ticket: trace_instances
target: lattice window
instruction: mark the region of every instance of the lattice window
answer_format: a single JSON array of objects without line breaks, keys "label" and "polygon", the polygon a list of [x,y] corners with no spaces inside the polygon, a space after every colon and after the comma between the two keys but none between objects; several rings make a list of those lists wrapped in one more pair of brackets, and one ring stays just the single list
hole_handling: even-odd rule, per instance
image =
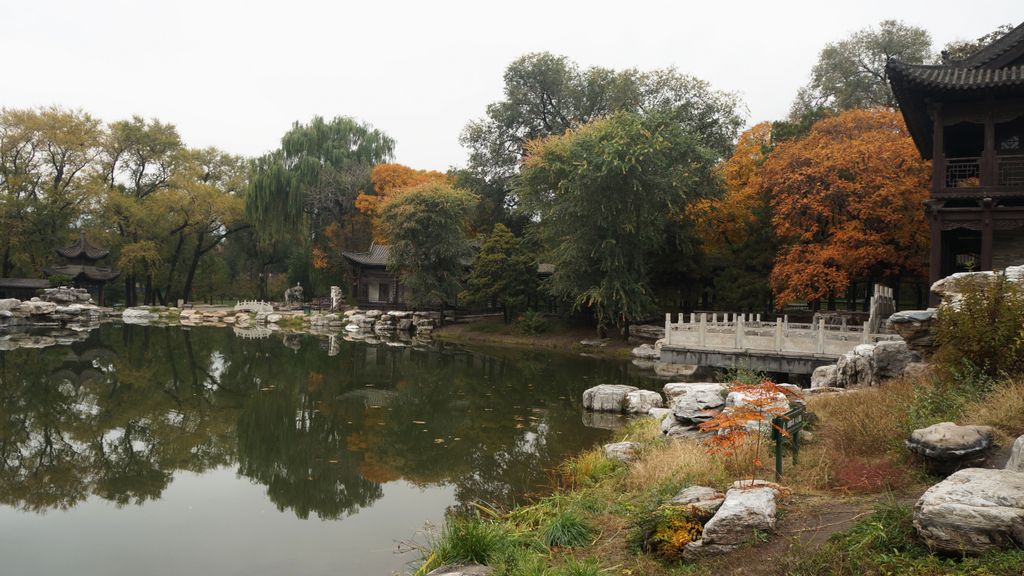
[{"label": "lattice window", "polygon": [[971,158],[946,158],[946,187],[951,188],[955,188],[976,187],[980,186],[980,158],[973,157]]}]

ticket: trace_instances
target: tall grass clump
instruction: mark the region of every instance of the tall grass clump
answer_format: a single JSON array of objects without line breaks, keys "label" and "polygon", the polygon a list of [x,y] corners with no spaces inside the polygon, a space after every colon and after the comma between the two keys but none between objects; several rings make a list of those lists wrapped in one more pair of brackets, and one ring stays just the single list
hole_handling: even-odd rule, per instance
[{"label": "tall grass clump", "polygon": [[522,543],[522,538],[513,532],[504,524],[477,517],[449,516],[441,533],[430,542],[424,563],[420,570],[424,574],[442,565],[453,563],[468,563],[489,564],[498,560],[505,555],[515,546]]},{"label": "tall grass clump", "polygon": [[549,547],[565,547],[570,548],[583,546],[592,540],[597,531],[579,515],[572,511],[564,511],[551,518],[543,527],[541,533],[544,544]]}]

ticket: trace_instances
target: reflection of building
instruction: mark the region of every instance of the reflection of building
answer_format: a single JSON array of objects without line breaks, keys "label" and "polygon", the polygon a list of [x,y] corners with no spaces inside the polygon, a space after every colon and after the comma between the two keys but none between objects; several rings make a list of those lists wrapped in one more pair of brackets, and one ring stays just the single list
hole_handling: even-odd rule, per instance
[{"label": "reflection of building", "polygon": [[925,203],[931,229],[930,279],[934,281],[950,273],[971,269],[993,270],[1024,261],[1024,28],[1023,24],[964,60],[947,60],[937,65],[915,65],[892,61],[887,66],[888,76],[910,132],[922,156],[934,160],[930,199]]},{"label": "reflection of building", "polygon": [[109,267],[102,267],[97,264],[109,254],[109,250],[98,247],[89,242],[81,231],[78,241],[56,250],[57,254],[67,260],[65,264],[57,265],[46,268],[43,272],[48,276],[57,276],[66,278],[74,287],[95,290],[98,304],[103,305],[104,286],[107,282],[118,277],[119,273]]}]

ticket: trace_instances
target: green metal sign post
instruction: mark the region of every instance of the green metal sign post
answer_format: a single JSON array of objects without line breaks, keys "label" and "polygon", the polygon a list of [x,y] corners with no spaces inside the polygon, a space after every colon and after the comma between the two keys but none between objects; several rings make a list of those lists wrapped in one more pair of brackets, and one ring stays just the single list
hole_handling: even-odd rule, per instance
[{"label": "green metal sign post", "polygon": [[804,417],[806,410],[806,405],[799,404],[787,412],[772,419],[772,435],[775,446],[775,481],[781,483],[783,455],[783,438],[788,435],[791,439],[793,465],[797,465],[799,448],[799,436],[804,424]]}]

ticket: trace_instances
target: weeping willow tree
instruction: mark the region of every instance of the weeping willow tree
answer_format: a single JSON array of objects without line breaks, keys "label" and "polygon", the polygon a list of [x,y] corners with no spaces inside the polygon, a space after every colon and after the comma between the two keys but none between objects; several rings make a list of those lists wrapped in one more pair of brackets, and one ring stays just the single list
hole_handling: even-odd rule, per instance
[{"label": "weeping willow tree", "polygon": [[360,191],[368,190],[370,171],[373,165],[392,160],[395,141],[381,131],[348,117],[337,117],[328,122],[321,117],[315,117],[307,124],[295,123],[282,138],[280,148],[254,160],[252,164],[246,199],[246,214],[255,227],[262,242],[280,241],[289,242],[308,259],[317,240],[331,224],[343,225],[344,221],[358,214],[355,208],[355,199]]}]

